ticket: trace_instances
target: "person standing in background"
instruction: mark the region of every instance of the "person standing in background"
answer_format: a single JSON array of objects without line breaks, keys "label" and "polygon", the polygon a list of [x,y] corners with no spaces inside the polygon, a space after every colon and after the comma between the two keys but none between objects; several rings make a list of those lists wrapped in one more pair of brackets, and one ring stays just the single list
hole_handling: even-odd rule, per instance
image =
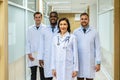
[{"label": "person standing in background", "polygon": [[74,31],[74,35],[76,36],[78,44],[78,51],[79,65],[78,78],[76,79],[80,80],[84,80],[86,77],[86,80],[93,80],[95,76],[95,72],[98,72],[100,69],[101,60],[100,45],[99,37],[98,33],[93,27],[89,26],[89,15],[86,13],[82,13],[80,16],[80,21],[81,25],[80,28],[79,28]]},{"label": "person standing in background", "polygon": [[[53,76],[52,78],[51,62],[51,58],[52,50],[51,51],[53,37],[58,33],[57,20],[58,22],[58,13],[54,11],[50,12],[49,18],[50,24],[51,25],[49,25],[42,30],[42,38],[41,38],[43,42],[42,43],[44,44],[40,45],[43,49],[41,50],[39,50],[39,57],[38,57],[40,65],[43,66],[44,66],[44,68],[45,80],[52,80]],[[42,55],[41,53],[42,50]]]},{"label": "person standing in background", "polygon": [[66,18],[61,18],[58,23],[59,32],[58,33],[53,39],[52,53],[51,58],[52,56],[52,65],[51,63],[52,73],[55,78],[56,76],[56,80],[72,80],[77,76],[78,68],[78,56],[77,43],[76,39],[74,35],[69,32],[71,32],[69,20]]},{"label": "person standing in background", "polygon": [[36,76],[37,78],[37,67],[39,67],[40,77],[41,80],[44,80],[44,72],[42,66],[39,66],[39,60],[37,59],[38,53],[38,44],[40,44],[40,41],[41,43],[39,36],[40,38],[42,28],[46,26],[41,23],[42,18],[42,14],[39,12],[35,12],[34,14],[34,18],[35,24],[28,28],[26,39],[26,52],[28,56],[28,62],[29,60],[28,65],[30,67],[31,73],[31,80],[37,80]]}]

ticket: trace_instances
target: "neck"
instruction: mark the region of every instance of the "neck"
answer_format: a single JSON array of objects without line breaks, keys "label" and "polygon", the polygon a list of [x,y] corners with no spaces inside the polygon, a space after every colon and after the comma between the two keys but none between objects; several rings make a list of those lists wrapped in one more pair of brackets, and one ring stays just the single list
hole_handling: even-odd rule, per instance
[{"label": "neck", "polygon": [[54,27],[58,24],[51,24],[52,27]]},{"label": "neck", "polygon": [[35,25],[38,27],[40,26],[40,23]]},{"label": "neck", "polygon": [[67,32],[60,32],[61,36],[65,36],[63,35]]},{"label": "neck", "polygon": [[85,26],[83,26],[83,28],[87,28],[89,25]]}]

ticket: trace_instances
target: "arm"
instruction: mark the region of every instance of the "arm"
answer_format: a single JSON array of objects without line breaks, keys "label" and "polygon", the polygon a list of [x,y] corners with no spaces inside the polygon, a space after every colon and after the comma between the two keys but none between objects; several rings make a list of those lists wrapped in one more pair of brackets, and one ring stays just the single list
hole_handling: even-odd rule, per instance
[{"label": "arm", "polygon": [[40,38],[39,41],[40,41],[38,47],[38,56],[37,57],[39,61],[40,66],[43,67],[44,63],[44,44],[45,46],[44,42],[45,44],[44,35],[42,34],[38,37]]},{"label": "arm", "polygon": [[31,54],[31,50],[30,39],[30,31],[28,30],[26,34],[26,54]]},{"label": "arm", "polygon": [[32,55],[31,50],[30,37],[30,33],[29,29],[28,29],[26,37],[26,54],[27,54],[29,59],[32,61],[34,60],[33,56]]},{"label": "arm", "polygon": [[55,52],[56,48],[54,44],[55,40],[54,42],[55,39],[53,39],[52,44],[52,49],[51,62],[51,67],[53,76],[57,77],[56,76],[56,69],[55,65],[56,61],[55,62],[56,57]]},{"label": "arm", "polygon": [[96,33],[95,40],[95,49],[96,61],[96,65],[95,70],[96,68],[96,72],[100,70],[101,58],[100,46],[100,42],[98,33]]},{"label": "arm", "polygon": [[73,42],[73,57],[74,63],[73,61],[74,65],[74,70],[72,74],[72,78],[73,77],[77,76],[78,68],[78,53],[77,42],[76,37],[74,37]]}]

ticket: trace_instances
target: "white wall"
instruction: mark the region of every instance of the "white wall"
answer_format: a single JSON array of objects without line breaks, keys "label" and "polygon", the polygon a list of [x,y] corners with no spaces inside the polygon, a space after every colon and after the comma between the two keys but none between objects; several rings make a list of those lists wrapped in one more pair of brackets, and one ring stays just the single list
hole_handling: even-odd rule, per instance
[{"label": "white wall", "polygon": [[91,5],[90,4],[89,12],[90,16],[89,14],[90,18],[90,25],[96,27],[97,27],[97,5],[95,4]]}]

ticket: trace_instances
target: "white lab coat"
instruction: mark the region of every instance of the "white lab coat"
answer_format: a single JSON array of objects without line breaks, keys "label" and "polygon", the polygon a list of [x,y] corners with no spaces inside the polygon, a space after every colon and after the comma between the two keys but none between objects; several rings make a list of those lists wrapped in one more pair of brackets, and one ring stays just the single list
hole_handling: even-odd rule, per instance
[{"label": "white lab coat", "polygon": [[35,66],[39,66],[39,60],[37,59],[38,53],[38,44],[42,44],[40,42],[40,37],[42,28],[46,26],[44,24],[40,24],[40,26],[37,30],[36,25],[33,25],[29,27],[27,32],[26,39],[26,54],[28,54],[32,53],[32,55],[35,59],[36,60],[32,61],[30,59],[26,59],[28,60],[28,66],[30,67]]},{"label": "white lab coat", "polygon": [[[52,51],[51,53],[52,49],[51,51],[52,47],[52,42],[53,38],[58,32],[57,24],[55,27],[54,32],[52,32],[52,29],[50,25],[46,27],[42,30],[42,36],[41,40],[42,38],[42,43],[44,44],[40,45],[43,49],[38,51],[38,52],[40,56],[38,56],[39,61],[40,60],[44,60],[44,72],[46,79],[48,77],[52,77],[52,73],[51,69],[50,65],[51,67],[51,57]],[[42,54],[41,52],[42,50]]]},{"label": "white lab coat", "polygon": [[74,71],[78,71],[78,56],[77,43],[76,39],[74,35],[70,34],[68,32],[63,36],[65,37],[61,37],[59,33],[58,34],[58,35],[54,37],[52,49],[52,62],[51,66],[52,70],[56,70],[56,75],[57,73],[56,77],[56,80],[73,80],[72,76],[72,72]]},{"label": "white lab coat", "polygon": [[78,43],[78,47],[79,63],[79,68],[78,77],[93,78],[95,77],[95,65],[100,63],[101,61],[100,47],[99,36],[96,30],[92,27],[88,27],[87,31],[86,32],[85,34],[82,29],[84,28],[82,27],[79,28],[74,31],[74,33],[77,39]]}]

